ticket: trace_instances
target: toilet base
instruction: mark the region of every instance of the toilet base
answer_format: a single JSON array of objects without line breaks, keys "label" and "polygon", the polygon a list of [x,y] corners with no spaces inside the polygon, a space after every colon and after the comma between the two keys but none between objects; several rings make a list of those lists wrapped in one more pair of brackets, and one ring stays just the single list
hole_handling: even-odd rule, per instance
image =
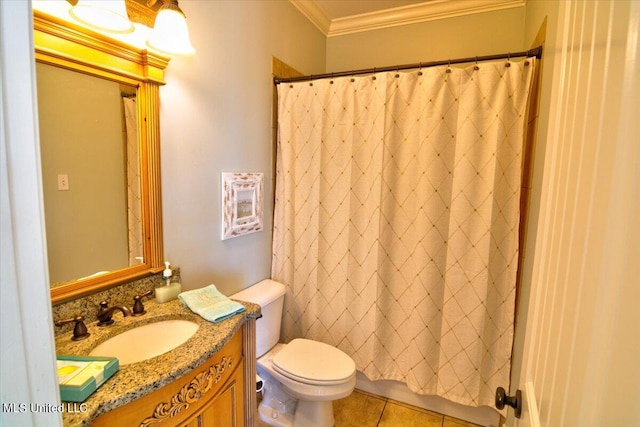
[{"label": "toilet base", "polygon": [[263,402],[259,405],[258,412],[260,419],[267,424],[274,427],[334,427],[334,421],[332,401],[302,401],[298,400],[295,413],[281,411],[269,406]]},{"label": "toilet base", "polygon": [[258,412],[260,419],[270,426],[277,427],[334,427],[333,400],[306,400],[293,397],[286,392],[277,381],[274,380],[270,375],[263,373],[265,381],[261,401],[258,408]]},{"label": "toilet base", "polygon": [[296,427],[334,427],[334,419],[332,401],[305,401],[299,400],[296,409],[293,426]]},{"label": "toilet base", "polygon": [[270,407],[263,403],[261,403],[258,408],[258,414],[260,419],[265,423],[271,426],[276,427],[292,427],[294,418],[292,413],[283,412],[279,411],[274,408]]}]

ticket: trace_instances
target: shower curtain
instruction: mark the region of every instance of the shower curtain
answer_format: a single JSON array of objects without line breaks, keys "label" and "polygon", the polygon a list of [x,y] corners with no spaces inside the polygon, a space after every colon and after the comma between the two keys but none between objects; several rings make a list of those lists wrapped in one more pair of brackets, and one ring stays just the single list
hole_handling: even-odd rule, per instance
[{"label": "shower curtain", "polygon": [[278,127],[272,277],[288,286],[283,321],[283,340],[304,337],[332,344],[353,357],[359,370],[372,380],[389,379],[405,382],[414,393],[433,394],[470,406],[493,405],[495,388],[508,385],[513,333],[525,116],[535,58],[517,61],[488,62],[461,68],[439,67],[294,83],[281,83],[278,87]]},{"label": "shower curtain", "polygon": [[126,165],[127,187],[127,210],[128,232],[128,250],[129,266],[139,265],[144,260],[143,245],[141,189],[140,160],[137,119],[137,104],[135,98],[123,97],[123,102],[125,119],[126,139]]}]

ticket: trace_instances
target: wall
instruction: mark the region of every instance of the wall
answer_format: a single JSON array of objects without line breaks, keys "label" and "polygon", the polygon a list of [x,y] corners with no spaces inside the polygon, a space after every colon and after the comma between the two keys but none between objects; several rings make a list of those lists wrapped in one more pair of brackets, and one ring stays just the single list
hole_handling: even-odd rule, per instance
[{"label": "wall", "polygon": [[[161,144],[165,257],[175,265],[182,268],[184,289],[192,289],[215,283],[224,293],[232,293],[270,276],[273,154],[271,136],[271,63],[273,55],[304,74],[320,73],[330,70],[356,68],[522,50],[523,44],[524,8],[518,8],[364,33],[326,38],[287,1],[222,1],[208,2],[184,0],[179,3],[188,20],[192,42],[197,51],[193,57],[173,58],[166,72],[167,85],[161,88]],[[224,171],[265,172],[265,219],[263,231],[225,241],[220,241],[220,174]]]},{"label": "wall", "polygon": [[[272,178],[271,106],[272,102],[272,56],[278,58],[305,74],[323,72],[325,68],[325,37],[287,1],[197,1],[181,0],[180,5],[187,16],[192,43],[197,51],[193,57],[172,59],[166,73],[167,84],[160,92],[162,172],[165,257],[174,265],[181,267],[184,289],[192,289],[215,283],[222,292],[230,294],[270,276],[273,183]],[[221,242],[220,172],[224,172],[263,172],[265,179],[264,230]]]},{"label": "wall", "polygon": [[341,71],[448,59],[479,56],[514,51],[523,50],[523,29],[525,20],[524,7],[510,9],[432,21],[379,30],[356,33],[348,35],[331,37],[327,39],[327,71]]}]

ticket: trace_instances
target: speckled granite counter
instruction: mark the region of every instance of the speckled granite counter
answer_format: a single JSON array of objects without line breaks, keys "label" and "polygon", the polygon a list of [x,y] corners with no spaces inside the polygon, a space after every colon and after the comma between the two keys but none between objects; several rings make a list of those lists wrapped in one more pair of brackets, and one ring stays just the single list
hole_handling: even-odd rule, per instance
[{"label": "speckled granite counter", "polygon": [[102,414],[133,401],[170,383],[194,369],[218,351],[242,326],[246,319],[260,317],[260,306],[252,303],[242,302],[247,310],[219,323],[212,323],[205,320],[185,307],[177,300],[158,305],[153,299],[144,302],[147,313],[139,317],[123,317],[120,312],[116,312],[113,317],[115,324],[105,327],[97,327],[95,322],[87,324],[91,336],[86,340],[75,342],[71,340],[71,332],[56,337],[56,350],[58,355],[87,355],[94,347],[115,335],[135,327],[163,320],[182,319],[196,322],[199,326],[197,332],[187,341],[173,350],[150,359],[120,367],[119,371],[85,401],[86,412],[63,412],[63,421],[65,426],[72,427],[90,426],[92,421]]}]

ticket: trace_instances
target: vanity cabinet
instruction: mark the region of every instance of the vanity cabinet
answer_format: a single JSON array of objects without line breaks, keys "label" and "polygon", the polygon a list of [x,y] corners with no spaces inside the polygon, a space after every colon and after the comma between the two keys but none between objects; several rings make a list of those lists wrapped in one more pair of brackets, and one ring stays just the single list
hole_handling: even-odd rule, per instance
[{"label": "vanity cabinet", "polygon": [[223,347],[201,365],[182,377],[167,385],[132,402],[99,416],[91,425],[96,427],[121,425],[126,426],[151,426],[228,427],[245,427],[245,358],[243,354],[243,333],[247,330],[242,327]]}]

